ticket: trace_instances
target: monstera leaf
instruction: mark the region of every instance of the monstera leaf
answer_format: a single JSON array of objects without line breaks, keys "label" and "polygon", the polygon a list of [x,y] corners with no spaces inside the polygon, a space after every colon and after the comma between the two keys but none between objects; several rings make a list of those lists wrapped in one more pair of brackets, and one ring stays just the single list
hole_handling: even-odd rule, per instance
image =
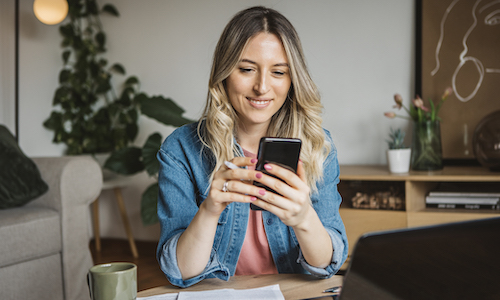
[{"label": "monstera leaf", "polygon": [[172,99],[159,96],[147,97],[144,93],[137,95],[136,100],[140,105],[141,113],[162,123],[166,125],[171,125],[175,127],[179,127],[192,122],[194,121],[183,117],[184,110],[175,103]]}]

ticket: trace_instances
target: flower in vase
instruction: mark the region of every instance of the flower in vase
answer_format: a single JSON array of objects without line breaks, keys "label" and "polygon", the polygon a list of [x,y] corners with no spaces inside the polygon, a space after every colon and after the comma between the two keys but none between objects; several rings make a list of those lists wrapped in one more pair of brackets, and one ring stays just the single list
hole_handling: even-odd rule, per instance
[{"label": "flower in vase", "polygon": [[406,112],[407,116],[398,114],[394,112],[385,112],[384,115],[389,118],[393,118],[398,117],[412,120],[416,122],[433,121],[440,120],[438,114],[440,110],[442,105],[450,95],[452,91],[451,87],[448,87],[444,92],[440,100],[436,103],[429,98],[429,104],[430,105],[426,106],[423,100],[417,95],[415,99],[412,100],[412,105],[408,108],[403,104],[403,100],[400,94],[394,94],[394,100],[396,105],[392,106],[400,111],[402,107]]},{"label": "flower in vase", "polygon": [[426,106],[425,108],[424,102],[417,94],[417,96],[413,101],[412,99],[413,104],[416,109],[420,109],[426,112],[430,111],[429,110]]}]

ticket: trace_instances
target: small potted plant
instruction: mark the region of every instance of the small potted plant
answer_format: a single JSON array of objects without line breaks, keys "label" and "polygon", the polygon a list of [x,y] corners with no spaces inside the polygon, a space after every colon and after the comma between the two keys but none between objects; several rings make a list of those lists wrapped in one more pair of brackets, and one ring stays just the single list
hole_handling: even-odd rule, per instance
[{"label": "small potted plant", "polygon": [[409,171],[411,154],[411,149],[404,145],[405,132],[400,129],[399,128],[395,130],[391,128],[389,136],[390,137],[387,141],[389,148],[387,152],[387,157],[389,169],[391,173],[406,173]]}]

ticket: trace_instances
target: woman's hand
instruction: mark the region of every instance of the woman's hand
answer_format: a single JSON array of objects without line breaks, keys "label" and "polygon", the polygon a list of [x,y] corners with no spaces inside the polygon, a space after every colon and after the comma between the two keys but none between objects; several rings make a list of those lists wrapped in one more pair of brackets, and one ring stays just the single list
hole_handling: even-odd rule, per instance
[{"label": "woman's hand", "polygon": [[285,182],[265,174],[256,180],[276,191],[281,195],[266,191],[265,195],[260,196],[254,203],[279,217],[283,223],[293,228],[301,249],[303,255],[307,263],[315,267],[324,268],[330,264],[333,256],[333,247],[330,237],[310,202],[310,189],[307,183],[303,162],[299,161],[296,174],[284,168],[274,164],[267,164],[264,166],[269,173],[283,179]]},{"label": "woman's hand", "polygon": [[269,187],[274,190],[279,194],[267,191],[253,203],[271,212],[280,218],[284,224],[293,227],[299,227],[307,221],[307,214],[311,208],[309,195],[310,191],[307,181],[305,172],[302,161],[299,161],[296,174],[289,170],[275,164],[266,164],[264,167],[269,173],[284,180],[284,182],[271,176],[263,174],[262,178],[256,178],[255,180]]},{"label": "woman's hand", "polygon": [[240,168],[236,169],[230,169],[224,165],[215,173],[211,184],[209,193],[206,199],[202,203],[198,211],[189,225],[179,238],[177,246],[177,260],[180,271],[184,279],[191,278],[201,273],[208,263],[220,215],[229,203],[234,202],[241,202],[248,203],[256,200],[255,195],[259,195],[266,190],[252,185],[252,179],[262,176],[261,172],[241,168],[247,166],[255,165],[258,160],[244,157],[236,157],[231,162]]},{"label": "woman's hand", "polygon": [[231,169],[224,165],[215,173],[211,184],[209,193],[202,205],[211,214],[219,216],[229,203],[236,202],[250,203],[256,200],[256,196],[262,196],[266,191],[262,188],[257,187],[252,184],[252,180],[262,176],[261,172],[249,170],[242,167],[255,165],[258,159],[254,159],[245,157],[236,157],[230,161],[235,165],[239,167],[238,169]]}]

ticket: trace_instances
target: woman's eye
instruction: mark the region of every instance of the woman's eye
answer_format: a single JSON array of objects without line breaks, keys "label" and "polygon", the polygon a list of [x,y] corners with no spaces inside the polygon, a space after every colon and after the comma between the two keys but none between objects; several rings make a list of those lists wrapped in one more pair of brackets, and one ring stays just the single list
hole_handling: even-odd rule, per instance
[{"label": "woman's eye", "polygon": [[279,71],[274,71],[273,73],[278,76],[282,76],[285,75],[285,72]]},{"label": "woman's eye", "polygon": [[252,71],[252,69],[250,68],[239,68],[242,73],[248,73]]}]

